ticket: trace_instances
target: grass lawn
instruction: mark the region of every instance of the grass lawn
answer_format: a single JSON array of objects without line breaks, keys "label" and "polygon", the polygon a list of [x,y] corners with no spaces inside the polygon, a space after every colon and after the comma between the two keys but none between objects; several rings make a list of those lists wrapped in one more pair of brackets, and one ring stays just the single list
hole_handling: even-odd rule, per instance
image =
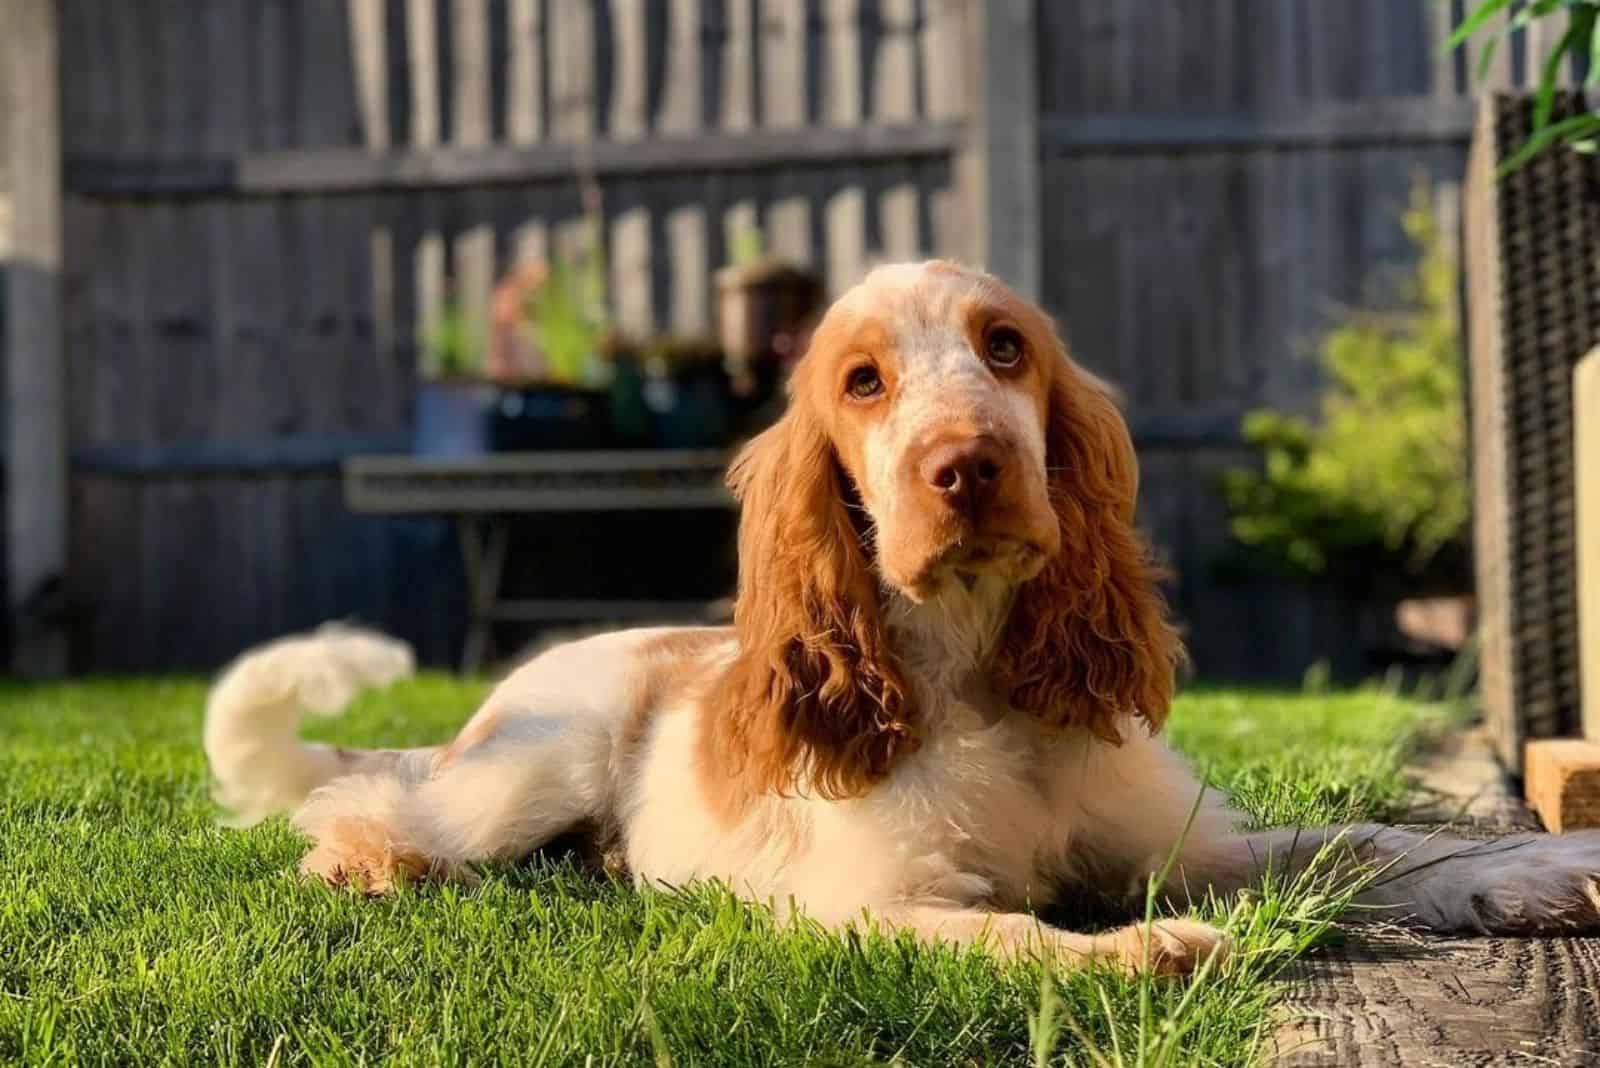
[{"label": "grass lawn", "polygon": [[[1245,1064],[1256,1060],[1271,1025],[1276,968],[1325,933],[1338,899],[1316,887],[1272,888],[1210,918],[1232,923],[1241,948],[1226,968],[1195,983],[1142,982],[1101,971],[1044,975],[1038,966],[1001,967],[979,953],[783,928],[713,888],[639,894],[550,859],[496,871],[477,891],[423,889],[375,902],[301,883],[292,874],[302,846],[281,819],[242,833],[217,826],[198,740],[204,683],[142,679],[0,689],[0,1063],[51,1064],[730,1064]],[[1329,695],[1199,688],[1179,700],[1170,735],[1261,823],[1385,817],[1407,796],[1398,769],[1416,733],[1442,721],[1441,709],[1371,692]],[[413,745],[442,741],[464,718],[484,687],[431,676],[368,698],[321,733],[351,744]]]}]

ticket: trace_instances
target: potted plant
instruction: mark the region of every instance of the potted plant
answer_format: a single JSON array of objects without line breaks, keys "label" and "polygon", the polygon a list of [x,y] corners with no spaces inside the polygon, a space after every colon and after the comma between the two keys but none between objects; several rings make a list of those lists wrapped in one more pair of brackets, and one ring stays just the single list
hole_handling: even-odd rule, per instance
[{"label": "potted plant", "polygon": [[1419,182],[1403,222],[1419,258],[1412,274],[1401,284],[1402,304],[1387,311],[1357,311],[1324,338],[1318,353],[1327,383],[1317,421],[1272,410],[1252,411],[1244,419],[1243,436],[1260,454],[1260,466],[1229,470],[1221,477],[1235,546],[1223,567],[1253,574],[1266,570],[1328,585],[1360,617],[1375,645],[1396,645],[1397,605],[1417,598],[1455,599],[1430,615],[1470,616],[1470,484],[1468,480],[1463,356],[1456,310],[1456,268],[1441,239],[1431,197]]},{"label": "potted plant", "polygon": [[416,453],[427,456],[470,456],[484,452],[488,441],[488,413],[494,399],[494,388],[483,379],[483,335],[476,318],[468,313],[457,300],[451,300],[422,331],[418,387],[415,396],[413,446]]},{"label": "potted plant", "polygon": [[641,395],[650,419],[651,444],[665,448],[700,448],[724,445],[731,439],[734,417],[724,351],[714,338],[695,336],[665,336],[644,347],[639,357],[642,374]]},{"label": "potted plant", "polygon": [[571,260],[556,257],[548,264],[525,264],[501,283],[496,292],[496,334],[491,366],[500,390],[491,423],[491,441],[497,451],[598,448],[610,444],[606,393],[612,376],[609,335],[604,305],[604,267],[593,241]]},{"label": "potted plant", "polygon": [[803,353],[811,329],[823,305],[824,289],[821,278],[814,272],[774,256],[764,254],[759,230],[744,230],[733,242],[732,262],[717,272],[717,340],[725,356],[732,392],[753,406],[761,403],[781,379],[783,370]]}]

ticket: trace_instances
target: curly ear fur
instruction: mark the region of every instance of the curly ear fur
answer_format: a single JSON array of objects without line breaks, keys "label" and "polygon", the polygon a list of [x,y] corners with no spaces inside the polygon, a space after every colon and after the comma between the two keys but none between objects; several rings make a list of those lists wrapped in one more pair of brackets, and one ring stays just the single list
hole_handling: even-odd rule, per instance
[{"label": "curly ear fur", "polygon": [[734,615],[740,653],[711,693],[708,735],[704,740],[724,777],[731,771],[753,792],[807,790],[828,799],[857,796],[886,774],[898,756],[914,743],[908,689],[883,635],[877,582],[845,502],[852,491],[823,429],[797,398],[784,417],[745,448],[730,468],[729,483],[743,506],[739,534],[739,584]]},{"label": "curly ear fur", "polygon": [[1016,707],[1055,725],[1084,727],[1112,743],[1121,741],[1119,723],[1125,715],[1142,717],[1154,731],[1164,725],[1173,691],[1175,669],[1184,654],[1157,584],[1161,576],[1133,522],[1139,473],[1131,438],[1106,386],[1074,366],[1061,351],[1057,359],[1049,401],[1046,443],[1050,498],[1060,524],[1061,549],[1040,574],[1020,588],[998,659],[1000,689]]}]

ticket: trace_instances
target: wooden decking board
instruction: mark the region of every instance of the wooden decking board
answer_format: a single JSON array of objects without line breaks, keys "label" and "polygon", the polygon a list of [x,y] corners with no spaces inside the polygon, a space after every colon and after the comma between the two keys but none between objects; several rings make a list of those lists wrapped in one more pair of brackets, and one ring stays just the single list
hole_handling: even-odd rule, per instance
[{"label": "wooden decking board", "polygon": [[[1292,984],[1270,1063],[1289,1068],[1423,1066],[1466,1068],[1495,1065],[1600,1065],[1600,938],[1521,939],[1420,936],[1383,929],[1352,927],[1345,940],[1294,964],[1285,979]],[[1466,834],[1481,835],[1527,829],[1537,823],[1509,787],[1494,760],[1487,734],[1477,730],[1448,738],[1414,766],[1429,799],[1413,816],[1422,821],[1450,819]]]}]

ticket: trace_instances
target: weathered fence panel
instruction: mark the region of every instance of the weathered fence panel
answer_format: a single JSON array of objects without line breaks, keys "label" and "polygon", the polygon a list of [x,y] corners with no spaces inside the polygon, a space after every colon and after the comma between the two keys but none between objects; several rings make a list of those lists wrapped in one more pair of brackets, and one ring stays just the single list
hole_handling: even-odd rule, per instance
[{"label": "weathered fence panel", "polygon": [[[339,505],[336,462],[350,452],[405,445],[420,334],[453,298],[479,306],[495,277],[520,259],[570,248],[595,188],[617,320],[633,332],[703,332],[712,320],[709,275],[752,227],[772,250],[815,264],[837,291],[877,260],[946,253],[983,259],[1060,315],[1078,356],[1123,388],[1145,466],[1142,517],[1177,573],[1173,596],[1207,675],[1283,675],[1352,642],[1335,595],[1262,581],[1242,590],[1215,577],[1227,527],[1212,481],[1221,468],[1250,459],[1237,438],[1240,415],[1261,403],[1305,411],[1316,402],[1313,342],[1381,267],[1409,255],[1397,221],[1414,170],[1456,182],[1470,125],[1470,56],[1440,51],[1466,0],[1193,0],[456,0],[60,1],[64,264],[60,282],[72,459],[69,582],[79,664],[103,669],[211,665],[247,643],[329,616],[355,615],[403,633],[435,659],[448,655],[460,605],[453,543],[439,527],[353,518]],[[1544,45],[1515,34],[1495,62],[1500,85],[1528,78]]]},{"label": "weathered fence panel", "polygon": [[[1382,273],[1411,259],[1399,220],[1415,174],[1434,181],[1452,233],[1471,122],[1474,56],[1442,50],[1467,4],[1429,1],[1201,0],[1179,5],[1111,0],[1038,3],[1039,37],[1050,59],[1040,64],[1043,301],[1061,318],[1077,355],[1124,389],[1145,468],[1140,513],[1176,573],[1173,593],[1202,673],[1225,675],[1285,674],[1326,656],[1345,671],[1360,671],[1353,611],[1335,592],[1260,580],[1243,585],[1217,574],[1226,545],[1226,516],[1214,487],[1221,470],[1252,460],[1237,435],[1243,413],[1264,404],[1307,413],[1317,404],[1316,342],[1346,307],[1392,298]],[[1531,76],[1546,46],[1517,33],[1503,47],[1493,78],[1506,85]]]},{"label": "weathered fence panel", "polygon": [[948,212],[960,107],[936,101],[928,60],[938,25],[910,0],[607,0],[365,0],[303,5],[216,0],[199,5],[64,0],[62,33],[67,181],[67,333],[71,346],[75,604],[80,605],[79,662],[99,668],[208,666],[251,642],[328,616],[357,615],[410,636],[434,659],[448,656],[459,603],[453,541],[443,528],[352,518],[339,504],[335,463],[344,453],[405,443],[420,331],[453,299],[481,308],[499,271],[571,242],[585,209],[579,178],[598,187],[616,322],[629,332],[705,332],[711,322],[710,272],[727,261],[742,227],[761,228],[769,246],[821,265],[834,289],[849,285],[874,260],[961,251]]}]

